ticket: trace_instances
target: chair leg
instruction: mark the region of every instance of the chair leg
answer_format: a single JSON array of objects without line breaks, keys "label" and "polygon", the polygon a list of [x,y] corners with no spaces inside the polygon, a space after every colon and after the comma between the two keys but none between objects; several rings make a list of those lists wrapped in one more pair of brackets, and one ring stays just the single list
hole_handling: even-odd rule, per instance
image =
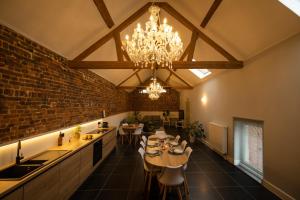
[{"label": "chair leg", "polygon": [[151,188],[152,174],[151,170],[149,175],[148,179],[149,177],[148,184],[148,192],[150,192]]},{"label": "chair leg", "polygon": [[178,195],[180,200],[182,200],[182,196],[180,188],[180,186],[178,186],[176,187]]},{"label": "chair leg", "polygon": [[167,186],[164,186],[164,188],[163,192],[164,190],[163,195],[163,200],[167,199],[166,198],[166,196]]},{"label": "chair leg", "polygon": [[124,140],[123,142],[124,136],[125,135],[121,135],[121,142],[122,146],[123,144]]},{"label": "chair leg", "polygon": [[185,192],[188,200],[189,199],[190,199],[189,189],[186,176],[184,172],[184,184]]},{"label": "chair leg", "polygon": [[158,183],[159,185],[160,191],[160,195],[163,193],[164,189],[165,186],[162,184]]}]

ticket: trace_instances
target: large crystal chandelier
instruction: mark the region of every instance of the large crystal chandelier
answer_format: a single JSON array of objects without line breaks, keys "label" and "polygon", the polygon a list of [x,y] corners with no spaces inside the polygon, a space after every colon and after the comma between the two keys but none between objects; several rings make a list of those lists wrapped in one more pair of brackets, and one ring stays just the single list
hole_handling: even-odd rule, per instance
[{"label": "large crystal chandelier", "polygon": [[178,59],[182,52],[183,44],[179,36],[178,32],[172,32],[173,27],[167,24],[167,20],[166,17],[161,25],[160,20],[159,14],[160,8],[156,6],[152,5],[149,9],[150,15],[150,19],[145,23],[145,31],[138,22],[130,41],[130,39],[128,35],[125,36],[126,41],[123,41],[123,49],[126,50],[130,58],[134,63],[136,67],[147,68],[154,69],[156,64],[163,68],[163,67],[167,67],[172,69],[172,62]]},{"label": "large crystal chandelier", "polygon": [[154,75],[152,79],[152,81],[149,86],[147,86],[145,90],[144,88],[141,92],[141,93],[146,94],[148,94],[148,96],[151,100],[155,100],[159,99],[159,98],[161,94],[166,92],[166,91],[157,81],[156,77]]}]

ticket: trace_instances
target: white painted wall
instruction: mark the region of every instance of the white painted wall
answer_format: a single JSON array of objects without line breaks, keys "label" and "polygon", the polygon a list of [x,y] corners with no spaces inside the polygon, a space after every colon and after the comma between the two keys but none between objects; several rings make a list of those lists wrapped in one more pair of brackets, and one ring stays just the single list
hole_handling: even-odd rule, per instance
[{"label": "white painted wall", "polygon": [[264,121],[264,133],[263,137],[264,153],[264,179],[269,183],[287,193],[297,199],[300,199],[300,34],[295,36],[268,50],[246,62],[244,68],[240,70],[231,70],[218,75],[212,78],[190,91],[183,91],[181,94],[181,108],[184,109],[186,99],[189,98],[191,105],[191,120],[199,120],[204,123],[206,127],[208,122],[212,121],[229,126],[229,157],[233,159],[233,117],[239,117],[262,120]]},{"label": "white painted wall", "polygon": [[[59,133],[61,131],[65,133],[64,142],[68,142],[71,134],[74,133],[76,126],[71,127],[57,130],[46,133],[36,137],[29,138],[22,140],[22,147],[21,152],[24,155],[25,159],[39,153],[44,151],[52,147],[57,146],[57,142]],[[114,115],[101,119],[94,120],[92,121],[80,124],[81,128],[81,133],[84,134],[92,131],[96,129],[100,120],[105,121],[109,123],[109,126],[113,126],[118,127],[120,123],[120,121],[127,117],[130,112],[125,112],[118,114]],[[17,144],[16,142],[4,146],[0,146],[0,168],[4,167],[15,162],[15,159],[17,151]]]}]

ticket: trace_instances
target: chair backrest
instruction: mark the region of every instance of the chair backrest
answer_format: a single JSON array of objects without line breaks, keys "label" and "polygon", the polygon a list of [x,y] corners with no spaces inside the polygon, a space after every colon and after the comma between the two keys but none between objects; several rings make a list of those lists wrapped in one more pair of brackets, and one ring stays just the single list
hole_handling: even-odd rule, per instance
[{"label": "chair backrest", "polygon": [[145,151],[141,146],[138,150],[138,151],[140,154],[143,160],[144,158]]},{"label": "chair backrest", "polygon": [[143,134],[142,139],[145,144],[147,144],[147,140],[146,136],[145,137]]},{"label": "chair backrest", "polygon": [[183,166],[182,165],[178,166],[167,166],[165,169],[164,167],[160,176],[159,179],[163,180],[164,184],[168,185],[172,185],[174,184],[179,185],[183,183],[184,181],[184,177]]},{"label": "chair backrest", "polygon": [[178,135],[175,137],[175,140],[178,144],[180,137],[180,135]]},{"label": "chair backrest", "polygon": [[181,146],[184,151],[187,144],[187,142],[188,141],[184,140],[181,142]]},{"label": "chair backrest", "polygon": [[140,141],[140,143],[143,148],[144,149],[145,149],[145,145],[146,146],[144,142],[142,141]]},{"label": "chair backrest", "polygon": [[142,128],[140,127],[138,128],[137,128],[133,134],[136,135],[141,135],[142,131]]},{"label": "chair backrest", "polygon": [[166,132],[164,131],[156,131],[155,134],[158,135],[166,135]]},{"label": "chair backrest", "polygon": [[185,153],[188,158],[189,158],[192,152],[193,151],[191,147],[187,147],[185,150]]},{"label": "chair backrest", "polygon": [[143,123],[139,123],[138,127],[139,126],[141,128],[145,127],[144,126],[144,124]]},{"label": "chair backrest", "polygon": [[124,123],[121,125],[125,126],[128,126],[128,123]]},{"label": "chair backrest", "polygon": [[124,131],[122,127],[120,125],[119,130],[119,134],[122,135],[126,135],[128,133],[124,132]]}]

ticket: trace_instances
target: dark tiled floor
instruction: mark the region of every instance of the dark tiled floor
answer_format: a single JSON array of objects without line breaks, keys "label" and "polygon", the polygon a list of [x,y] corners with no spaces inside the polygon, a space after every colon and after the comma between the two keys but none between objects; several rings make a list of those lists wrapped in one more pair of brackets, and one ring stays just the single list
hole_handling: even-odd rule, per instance
[{"label": "dark tiled floor", "polygon": [[[190,190],[191,199],[196,200],[246,200],[250,199],[265,200],[277,200],[277,197],[251,178],[226,161],[203,144],[199,143],[192,145],[193,150],[186,174]],[[138,147],[134,147],[129,145],[122,145],[118,144],[117,148],[111,154],[101,165],[81,186],[72,197],[73,200],[137,200],[144,199],[143,191],[144,187],[143,178],[143,166],[140,156],[137,151]],[[159,192],[156,180],[154,178],[151,190],[150,199],[160,199]],[[167,199],[171,199],[178,200],[177,194],[170,193]],[[177,134],[177,130],[172,129],[167,130],[169,134]]]}]

